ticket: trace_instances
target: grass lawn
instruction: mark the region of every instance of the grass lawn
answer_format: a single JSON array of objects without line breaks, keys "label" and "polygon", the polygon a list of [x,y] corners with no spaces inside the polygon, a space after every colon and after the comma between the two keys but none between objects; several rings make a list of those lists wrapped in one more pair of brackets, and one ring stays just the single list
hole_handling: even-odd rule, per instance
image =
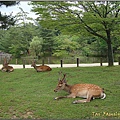
[{"label": "grass lawn", "polygon": [[[44,72],[38,73],[33,69],[16,69],[14,72],[10,73],[0,72],[0,119],[6,119],[29,118],[34,119],[32,118],[45,119],[45,118],[52,119],[94,119],[98,118],[99,119],[108,118],[120,119],[120,66],[116,66],[114,67],[89,67],[67,68],[54,68],[52,71],[48,72]],[[90,102],[91,103],[72,104],[73,101],[77,99],[81,99],[82,98],[77,98],[73,99],[73,98],[57,100],[54,100],[54,97],[67,95],[68,94],[64,91],[58,92],[59,93],[54,93],[53,89],[54,90],[58,82],[58,76],[59,78],[58,72],[61,71],[68,74],[67,75],[68,84],[85,83],[89,83],[96,84],[100,86],[105,89],[105,92],[107,96],[106,99],[102,100],[100,99],[96,99]]]}]

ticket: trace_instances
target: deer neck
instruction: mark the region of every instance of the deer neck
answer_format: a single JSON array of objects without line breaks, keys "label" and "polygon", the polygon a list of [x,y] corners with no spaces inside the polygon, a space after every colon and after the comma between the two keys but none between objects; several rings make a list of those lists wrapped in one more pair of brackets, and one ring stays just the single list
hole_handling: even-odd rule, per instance
[{"label": "deer neck", "polygon": [[65,86],[63,90],[69,93],[70,93],[70,91],[72,86],[67,84],[65,84]]},{"label": "deer neck", "polygon": [[33,69],[37,69],[36,65],[32,66],[35,68]]},{"label": "deer neck", "polygon": [[33,66],[36,71],[37,71],[37,66],[35,65]]}]

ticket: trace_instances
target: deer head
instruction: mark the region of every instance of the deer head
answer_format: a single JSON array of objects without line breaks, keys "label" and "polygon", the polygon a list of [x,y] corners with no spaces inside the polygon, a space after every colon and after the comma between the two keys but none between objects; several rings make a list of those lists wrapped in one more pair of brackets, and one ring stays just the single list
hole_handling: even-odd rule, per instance
[{"label": "deer head", "polygon": [[35,67],[36,65],[35,59],[34,61],[32,61],[31,67]]},{"label": "deer head", "polygon": [[[3,66],[1,70],[5,72],[10,72],[14,71],[14,68],[12,66],[8,66],[9,62],[8,63],[6,56],[4,59]],[[9,59],[9,61],[10,61],[10,60]]]},{"label": "deer head", "polygon": [[4,59],[3,66],[8,66],[9,62],[8,64],[7,59],[6,56]]},{"label": "deer head", "polygon": [[[63,74],[63,78],[61,80],[59,75],[59,78],[58,83],[56,88],[55,88],[54,92],[57,92],[64,89],[67,83],[65,76],[66,78],[66,74]],[[59,72],[59,74],[60,76],[62,72]]]}]

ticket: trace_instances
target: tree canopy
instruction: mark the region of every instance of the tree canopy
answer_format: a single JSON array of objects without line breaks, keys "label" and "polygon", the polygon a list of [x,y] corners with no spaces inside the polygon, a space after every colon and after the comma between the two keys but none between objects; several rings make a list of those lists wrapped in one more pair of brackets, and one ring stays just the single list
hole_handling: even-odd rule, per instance
[{"label": "tree canopy", "polygon": [[42,26],[51,28],[55,28],[59,29],[65,33],[66,31],[73,34],[81,34],[85,36],[86,36],[86,33],[100,38],[101,40],[106,42],[107,48],[108,60],[109,66],[112,66],[114,61],[113,54],[113,42],[119,33],[120,32],[119,28],[120,24],[120,3],[119,1],[115,2],[111,1],[99,1],[101,2],[93,1],[89,2],[85,1],[78,1],[68,2],[70,1],[63,2],[65,1],[59,2],[61,1],[54,2],[50,2],[46,1],[48,2],[32,2],[31,4],[33,7],[33,9],[31,9],[39,15],[38,20]]},{"label": "tree canopy", "polygon": [[[120,11],[119,2],[115,2],[107,1],[100,2],[90,1],[92,2],[76,1],[71,2],[65,1],[59,1],[55,2],[51,1],[45,2],[31,2],[32,6],[32,10],[40,16],[35,20],[29,17],[28,18],[28,13],[24,11],[20,8],[21,11],[15,15],[15,19],[11,16],[7,19],[13,19],[13,21],[16,21],[15,24],[8,24],[8,21],[4,28],[0,29],[0,51],[7,52],[13,55],[14,57],[19,58],[22,56],[28,56],[33,55],[40,58],[43,57],[53,57],[53,56],[61,58],[67,57],[90,56],[108,56],[108,60],[109,66],[112,66],[114,61],[114,55],[119,55],[120,45],[120,39],[119,35],[120,31],[119,26],[120,16],[119,9]],[[34,22],[30,23],[32,19]]]}]

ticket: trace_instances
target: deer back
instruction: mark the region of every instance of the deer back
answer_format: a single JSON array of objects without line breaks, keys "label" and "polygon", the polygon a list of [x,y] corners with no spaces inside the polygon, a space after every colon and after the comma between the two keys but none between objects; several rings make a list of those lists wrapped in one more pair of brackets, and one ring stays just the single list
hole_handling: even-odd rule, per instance
[{"label": "deer back", "polygon": [[103,93],[103,89],[100,87],[96,85],[92,84],[77,84],[73,85],[70,91],[71,93],[75,93],[77,97],[78,96],[85,98],[87,97],[87,94],[91,94],[93,97],[97,97],[101,96],[101,93]]},{"label": "deer back", "polygon": [[38,67],[39,70],[46,71],[51,71],[52,69],[48,66],[46,65],[42,65]]},{"label": "deer back", "polygon": [[52,70],[49,66],[45,65],[37,66],[36,65],[35,61],[33,61],[31,66],[35,68],[37,72],[38,72],[51,71]]}]

